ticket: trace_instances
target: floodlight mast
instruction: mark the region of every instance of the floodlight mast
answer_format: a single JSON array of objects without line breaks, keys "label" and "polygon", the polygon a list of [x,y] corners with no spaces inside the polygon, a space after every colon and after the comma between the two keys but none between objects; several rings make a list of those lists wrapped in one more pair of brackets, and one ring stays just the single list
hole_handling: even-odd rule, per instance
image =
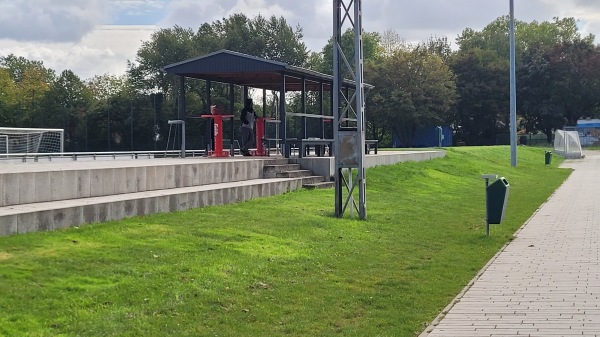
[{"label": "floodlight mast", "polygon": [[516,140],[517,136],[516,115],[516,85],[515,62],[515,45],[514,22],[514,0],[510,0],[510,25],[509,29],[510,36],[509,40],[510,46],[510,134],[511,156],[511,166],[516,167],[517,165],[517,157]]},{"label": "floodlight mast", "polygon": [[[366,220],[366,177],[364,165],[365,157],[365,130],[363,66],[362,27],[362,0],[334,0],[333,31],[333,86],[332,90],[334,123],[333,127],[334,139],[335,181],[335,213],[337,217],[342,217],[348,205],[358,211],[359,219]],[[354,64],[352,67],[342,48],[341,42],[343,27],[346,20],[354,32]],[[352,75],[354,82],[354,92],[350,98],[348,89],[345,95],[342,91],[344,85],[343,70]],[[357,187],[359,203],[356,204],[353,195]],[[349,125],[347,121],[355,121],[355,125]],[[352,178],[356,170],[356,179]]]}]

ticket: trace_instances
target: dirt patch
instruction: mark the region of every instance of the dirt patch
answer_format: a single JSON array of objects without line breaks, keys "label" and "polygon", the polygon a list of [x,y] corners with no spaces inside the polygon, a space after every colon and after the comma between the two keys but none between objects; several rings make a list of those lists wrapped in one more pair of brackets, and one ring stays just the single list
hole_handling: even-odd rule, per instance
[{"label": "dirt patch", "polygon": [[12,256],[11,254],[4,252],[0,252],[0,261],[7,260],[11,258]]}]

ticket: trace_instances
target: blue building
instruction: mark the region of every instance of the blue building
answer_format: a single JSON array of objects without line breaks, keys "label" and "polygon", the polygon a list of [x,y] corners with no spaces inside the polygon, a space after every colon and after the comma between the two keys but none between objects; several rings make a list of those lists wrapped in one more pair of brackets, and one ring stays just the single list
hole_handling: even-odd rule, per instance
[{"label": "blue building", "polygon": [[425,147],[436,147],[440,146],[440,130],[441,132],[441,147],[448,147],[452,146],[452,129],[447,126],[435,126],[433,127],[427,127],[421,128],[417,130],[411,144],[402,144],[399,137],[395,132],[393,135],[393,147],[412,147],[416,148]]},{"label": "blue building", "polygon": [[587,119],[583,120],[577,120],[576,130],[579,134],[581,145],[582,146],[600,145],[600,119]]}]

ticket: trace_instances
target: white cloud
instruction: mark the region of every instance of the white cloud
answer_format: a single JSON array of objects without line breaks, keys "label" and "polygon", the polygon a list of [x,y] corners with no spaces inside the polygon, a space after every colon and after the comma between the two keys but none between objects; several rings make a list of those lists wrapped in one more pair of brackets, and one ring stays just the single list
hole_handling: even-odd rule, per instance
[{"label": "white cloud", "polygon": [[43,43],[17,42],[9,40],[0,40],[0,56],[11,54],[24,57],[28,59],[42,61],[47,68],[54,69],[58,74],[66,69],[70,69],[78,75],[82,80],[106,73],[121,75],[126,71],[127,60],[134,60],[136,53],[143,41],[149,40],[151,35],[158,27],[152,26],[101,26],[85,35],[79,43],[64,42],[60,43]]},{"label": "white cloud", "polygon": [[574,6],[587,8],[589,10],[599,11],[600,9],[600,3],[596,0],[573,0],[573,4]]},{"label": "white cloud", "polygon": [[78,41],[88,32],[103,21],[109,12],[105,2],[101,0],[88,0],[84,1],[76,0],[5,0],[0,3],[0,38],[21,41],[53,41],[57,42]]},{"label": "white cloud", "polygon": [[227,14],[229,15],[237,13],[243,13],[247,16],[251,18],[256,16],[260,14],[261,15],[267,18],[273,16],[293,17],[294,15],[292,11],[288,9],[287,10],[282,7],[278,4],[268,4],[266,0],[238,0],[234,7],[229,10]]},{"label": "white cloud", "polygon": [[202,24],[206,22],[211,22],[222,18],[226,13],[225,7],[222,5],[223,1],[215,0],[206,0],[202,1],[188,0],[172,0],[167,7],[167,13],[163,20],[158,24],[162,27],[171,27],[175,25],[186,27],[198,28]]},{"label": "white cloud", "polygon": [[184,27],[190,27],[195,29],[204,23],[210,23],[228,17],[233,14],[242,13],[251,18],[260,15],[267,17],[274,15],[278,17],[283,16],[287,18],[295,16],[291,10],[287,10],[277,4],[270,4],[265,0],[205,0],[201,1],[193,0],[172,0],[167,7],[167,15],[160,21],[159,25],[163,27],[170,27],[177,25]]},{"label": "white cloud", "polygon": [[171,0],[111,0],[113,12],[120,12],[130,16],[142,16],[147,14],[155,10],[165,10],[169,1]]},{"label": "white cloud", "polygon": [[[302,28],[304,35],[303,39],[309,49],[315,52],[321,52],[333,32],[333,7],[331,1],[318,1],[313,3],[310,7],[296,13],[296,21],[287,23],[293,26],[299,23]],[[312,18],[311,22],[307,24],[307,18]]]},{"label": "white cloud", "polygon": [[118,9],[131,9],[136,10],[140,8],[148,7],[159,8],[164,8],[169,1],[167,0],[111,0],[110,2]]}]

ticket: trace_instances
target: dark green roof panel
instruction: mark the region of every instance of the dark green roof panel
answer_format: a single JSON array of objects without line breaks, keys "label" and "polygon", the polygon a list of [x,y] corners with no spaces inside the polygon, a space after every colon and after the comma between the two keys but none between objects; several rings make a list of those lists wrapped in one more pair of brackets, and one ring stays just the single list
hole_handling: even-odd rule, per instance
[{"label": "dark green roof panel", "polygon": [[225,50],[212,53],[200,57],[169,65],[164,68],[167,73],[176,74],[188,74],[201,73],[208,74],[213,73],[246,72],[250,73],[261,72],[281,72],[285,70],[287,65],[283,63],[279,62],[262,59],[247,55]]},{"label": "dark green roof panel", "polygon": [[[272,90],[280,90],[285,76],[285,91],[300,91],[303,87],[310,91],[322,90],[331,91],[333,81],[333,76],[294,66],[281,62],[264,59],[253,56],[227,50],[222,50],[166,66],[162,69],[167,73],[185,77],[219,82]],[[350,87],[355,84],[349,80],[343,80],[343,86]],[[365,88],[371,88],[371,85],[365,84]]]}]

